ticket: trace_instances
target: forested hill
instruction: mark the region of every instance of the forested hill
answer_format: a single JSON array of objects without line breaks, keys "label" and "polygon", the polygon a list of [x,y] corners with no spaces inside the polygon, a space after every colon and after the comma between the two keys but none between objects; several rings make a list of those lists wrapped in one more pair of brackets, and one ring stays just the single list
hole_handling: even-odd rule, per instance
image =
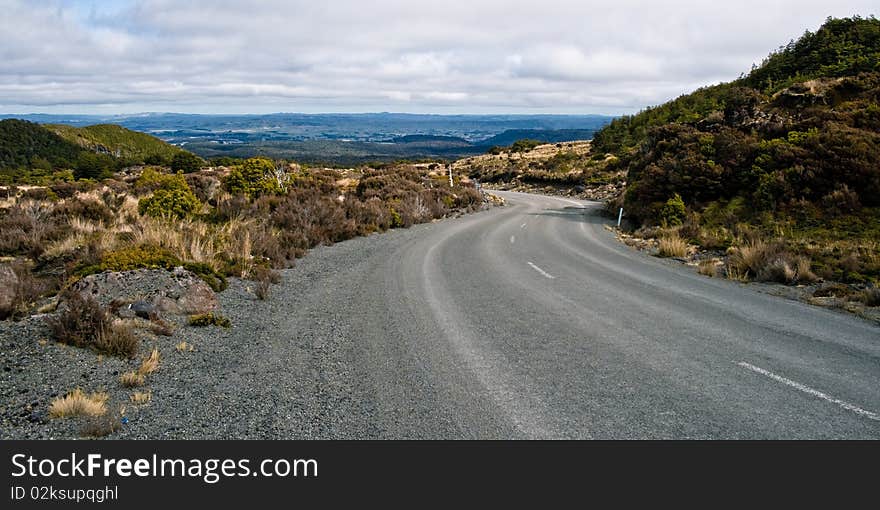
[{"label": "forested hill", "polygon": [[63,125],[42,125],[18,119],[0,120],[0,184],[21,183],[38,184],[52,180],[76,178],[103,178],[109,176],[113,171],[130,165],[146,163],[168,165],[175,155],[186,152],[151,136],[114,125],[97,125],[80,128]]},{"label": "forested hill", "polygon": [[641,222],[661,221],[660,213],[666,201],[678,193],[688,207],[698,212],[717,200],[742,199],[752,212],[785,212],[793,208],[819,215],[838,209],[880,205],[880,20],[857,18],[830,19],[815,33],[807,32],[804,36],[771,54],[762,64],[738,80],[700,90],[633,116],[619,118],[594,136],[594,150],[618,155],[628,170],[627,210]]},{"label": "forested hill", "polygon": [[176,154],[183,150],[148,134],[131,130],[115,124],[101,124],[83,127],[76,127],[59,124],[51,124],[44,126],[67,140],[94,151],[107,153],[119,157],[140,161],[157,158],[168,161]]},{"label": "forested hill", "polygon": [[880,20],[856,17],[845,19],[828,19],[822,27],[775,51],[748,74],[732,82],[702,89],[636,115],[617,119],[594,136],[594,151],[616,155],[619,168],[627,172],[627,190],[617,203],[637,225],[681,225],[680,235],[691,243],[710,250],[753,245],[758,238],[811,258],[820,276],[848,281],[880,281],[880,250],[875,242],[880,236]]}]

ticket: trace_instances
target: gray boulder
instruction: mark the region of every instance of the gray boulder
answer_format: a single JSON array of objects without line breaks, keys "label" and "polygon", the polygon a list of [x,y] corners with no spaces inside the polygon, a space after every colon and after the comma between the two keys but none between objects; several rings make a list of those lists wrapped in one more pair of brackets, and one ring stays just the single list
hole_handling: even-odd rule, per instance
[{"label": "gray boulder", "polygon": [[90,296],[106,307],[113,301],[131,303],[127,313],[147,318],[153,312],[161,312],[173,315],[187,315],[207,313],[216,310],[218,303],[215,293],[203,280],[193,273],[180,267],[170,271],[159,269],[146,269],[118,272],[107,272],[87,276],[73,285],[70,289],[85,296]]}]

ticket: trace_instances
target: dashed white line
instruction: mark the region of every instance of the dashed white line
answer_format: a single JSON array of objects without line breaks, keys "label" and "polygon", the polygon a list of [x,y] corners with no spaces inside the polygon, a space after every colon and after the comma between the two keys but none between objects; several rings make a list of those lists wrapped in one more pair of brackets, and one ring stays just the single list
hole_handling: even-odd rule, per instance
[{"label": "dashed white line", "polygon": [[875,421],[880,421],[880,415],[844,401],[830,396],[820,391],[807,386],[764,369],[742,361],[737,365],[764,376],[808,394],[837,405],[842,408]]},{"label": "dashed white line", "polygon": [[549,279],[554,279],[555,277],[551,275],[542,269],[531,262],[528,262],[528,265],[534,269],[536,271],[545,277]]},{"label": "dashed white line", "polygon": [[510,237],[510,244],[514,244],[516,239],[517,238],[513,235],[511,236]]}]

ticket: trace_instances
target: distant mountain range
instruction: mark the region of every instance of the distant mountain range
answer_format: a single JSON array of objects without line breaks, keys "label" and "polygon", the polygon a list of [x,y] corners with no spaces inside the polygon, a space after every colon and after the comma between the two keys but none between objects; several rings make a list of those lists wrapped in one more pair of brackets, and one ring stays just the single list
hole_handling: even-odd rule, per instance
[{"label": "distant mountain range", "polygon": [[59,125],[82,127],[98,124],[114,124],[145,133],[208,158],[221,156],[246,157],[257,155],[288,158],[312,163],[353,164],[369,161],[434,158],[451,159],[480,153],[494,145],[509,145],[518,139],[529,138],[547,142],[559,142],[591,138],[594,132],[611,122],[613,117],[594,115],[428,115],[385,113],[363,114],[305,114],[283,113],[263,115],[206,115],[163,113],[147,113],[132,115],[1,115],[52,125],[57,132]]}]

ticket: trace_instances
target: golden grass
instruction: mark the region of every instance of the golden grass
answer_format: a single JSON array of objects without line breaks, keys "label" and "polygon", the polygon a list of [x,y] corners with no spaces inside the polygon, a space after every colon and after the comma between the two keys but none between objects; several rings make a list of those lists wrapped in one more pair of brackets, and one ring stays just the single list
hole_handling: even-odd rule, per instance
[{"label": "golden grass", "polygon": [[49,409],[49,416],[53,418],[60,418],[76,416],[100,416],[105,414],[107,410],[107,402],[110,396],[105,392],[94,392],[90,394],[86,394],[82,389],[77,388],[63,397],[58,397],[51,402]]},{"label": "golden grass", "polygon": [[145,375],[135,371],[123,373],[120,377],[120,382],[123,386],[128,387],[135,387],[142,386],[145,381]]},{"label": "golden grass", "polygon": [[718,268],[716,259],[706,259],[699,262],[698,267],[698,273],[705,276],[714,277],[717,275]]},{"label": "golden grass", "polygon": [[803,257],[798,257],[795,268],[797,276],[797,280],[802,283],[812,283],[817,281],[818,277],[812,271],[811,267],[812,265],[810,259]]},{"label": "golden grass", "polygon": [[138,369],[137,373],[143,376],[151,374],[155,372],[159,369],[160,363],[160,354],[158,349],[154,348],[148,357],[144,359]]},{"label": "golden grass", "polygon": [[743,272],[750,272],[755,275],[765,263],[769,255],[771,248],[765,241],[756,240],[735,248],[731,255],[730,262],[735,267]]},{"label": "golden grass", "polygon": [[687,242],[676,235],[671,235],[660,238],[659,242],[659,256],[664,257],[685,257],[687,254],[687,250],[688,246]]},{"label": "golden grass", "polygon": [[176,350],[179,352],[191,352],[194,350],[194,346],[185,341],[182,341],[176,345]]},{"label": "golden grass", "polygon": [[131,402],[137,405],[141,405],[146,404],[150,402],[152,396],[150,390],[145,392],[134,392],[130,397]]}]

